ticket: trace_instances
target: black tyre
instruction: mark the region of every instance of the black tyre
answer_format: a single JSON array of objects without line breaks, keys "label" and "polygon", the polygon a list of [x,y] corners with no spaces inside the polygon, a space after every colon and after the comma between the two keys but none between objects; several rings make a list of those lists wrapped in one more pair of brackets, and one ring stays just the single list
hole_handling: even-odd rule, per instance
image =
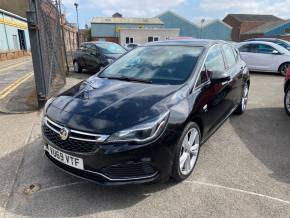
[{"label": "black tyre", "polygon": [[240,115],[244,113],[246,111],[248,99],[249,87],[250,86],[246,83],[244,86],[242,95],[241,100],[239,105],[235,111],[235,114]]},{"label": "black tyre", "polygon": [[288,72],[288,68],[290,65],[290,63],[286,63],[282,64],[279,68],[279,72],[282,76],[286,76],[287,72]]},{"label": "black tyre", "polygon": [[186,126],[176,146],[176,150],[172,171],[172,175],[173,179],[177,181],[181,181],[187,178],[192,172],[196,164],[198,158],[199,152],[200,147],[201,135],[199,127],[196,123],[192,122],[191,122],[186,125]]},{"label": "black tyre", "polygon": [[79,73],[83,72],[82,71],[82,68],[80,66],[77,61],[74,61],[73,65],[74,69],[74,72]]},{"label": "black tyre", "polygon": [[290,115],[290,86],[288,86],[285,93],[284,102],[284,107],[286,112],[289,117]]}]

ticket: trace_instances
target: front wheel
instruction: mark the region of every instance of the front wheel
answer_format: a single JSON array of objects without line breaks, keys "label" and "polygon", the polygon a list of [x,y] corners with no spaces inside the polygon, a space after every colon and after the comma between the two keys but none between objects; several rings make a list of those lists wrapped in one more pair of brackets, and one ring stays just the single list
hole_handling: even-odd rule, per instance
[{"label": "front wheel", "polygon": [[74,72],[79,73],[83,72],[82,71],[82,69],[76,60],[73,64],[74,70]]},{"label": "front wheel", "polygon": [[289,63],[286,63],[282,64],[279,68],[279,72],[282,76],[286,76],[287,72],[288,72],[288,68],[290,65]]},{"label": "front wheel", "polygon": [[244,85],[242,97],[239,105],[235,111],[235,114],[241,115],[242,114],[246,111],[248,100],[249,86],[247,83]]},{"label": "front wheel", "polygon": [[177,181],[181,181],[187,178],[192,172],[196,164],[199,153],[201,137],[199,126],[195,123],[191,122],[186,125],[186,126],[177,144],[177,146],[172,172],[172,177]]},{"label": "front wheel", "polygon": [[286,90],[284,100],[284,104],[285,110],[288,116],[290,116],[290,86],[288,86]]}]

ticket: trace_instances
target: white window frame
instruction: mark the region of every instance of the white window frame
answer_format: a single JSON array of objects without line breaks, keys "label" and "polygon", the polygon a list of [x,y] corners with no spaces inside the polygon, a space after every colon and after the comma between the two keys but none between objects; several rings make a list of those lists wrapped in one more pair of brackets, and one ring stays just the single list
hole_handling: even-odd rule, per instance
[{"label": "white window frame", "polygon": [[[159,36],[154,36],[151,35],[147,36],[147,42],[156,42],[155,38],[157,38],[158,40],[156,41],[160,41],[159,40]],[[149,37],[153,37],[152,38],[153,41],[149,41]]]},{"label": "white window frame", "polygon": [[[134,43],[135,39],[134,41],[134,37],[128,36],[126,36],[125,39],[125,44],[130,44]],[[127,43],[127,38],[129,38],[129,43]],[[131,41],[132,38],[132,43]]]}]

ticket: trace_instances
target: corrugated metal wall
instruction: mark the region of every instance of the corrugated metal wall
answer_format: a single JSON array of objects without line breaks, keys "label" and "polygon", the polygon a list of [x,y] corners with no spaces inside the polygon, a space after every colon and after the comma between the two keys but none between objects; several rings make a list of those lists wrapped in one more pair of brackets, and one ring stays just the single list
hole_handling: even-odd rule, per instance
[{"label": "corrugated metal wall", "polygon": [[172,12],[169,11],[159,16],[159,19],[164,23],[164,27],[167,28],[179,28],[180,30],[180,36],[198,38],[214,39],[227,40],[231,40],[231,34],[232,28],[225,24],[219,21],[218,20],[205,26],[201,28],[200,26],[195,25],[191,22]]},{"label": "corrugated metal wall", "polygon": [[23,30],[24,34],[25,42],[27,50],[30,50],[30,44],[27,26],[26,22],[22,20],[4,13],[4,12],[0,11],[0,52],[12,51],[19,50],[20,46],[18,30]]}]

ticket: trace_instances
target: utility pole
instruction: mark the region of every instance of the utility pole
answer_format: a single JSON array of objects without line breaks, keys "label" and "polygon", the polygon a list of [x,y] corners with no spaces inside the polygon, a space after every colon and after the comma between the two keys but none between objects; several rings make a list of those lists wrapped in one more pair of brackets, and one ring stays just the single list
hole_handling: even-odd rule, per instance
[{"label": "utility pole", "polygon": [[76,8],[77,22],[77,45],[79,49],[80,40],[79,42],[79,21],[78,10],[78,6],[79,4],[78,3],[74,3],[75,8]]},{"label": "utility pole", "polygon": [[203,38],[203,25],[205,21],[205,19],[201,19],[201,29],[200,38]]}]

